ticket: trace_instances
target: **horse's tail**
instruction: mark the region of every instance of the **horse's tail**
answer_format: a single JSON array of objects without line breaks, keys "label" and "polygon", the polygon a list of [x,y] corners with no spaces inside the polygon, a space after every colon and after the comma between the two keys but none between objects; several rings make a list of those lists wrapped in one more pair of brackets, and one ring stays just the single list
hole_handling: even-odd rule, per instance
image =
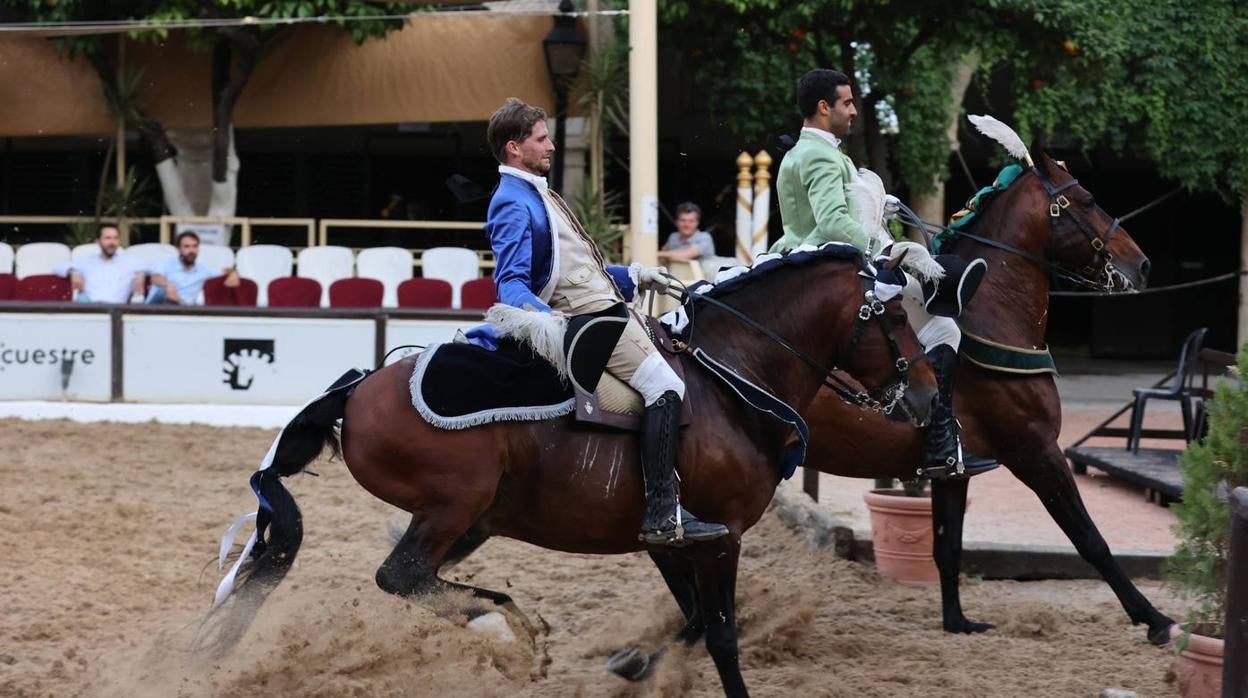
[{"label": "horse's tail", "polygon": [[[301,513],[291,494],[281,482],[281,478],[299,473],[329,446],[337,457],[342,455],[335,429],[336,422],[343,417],[350,394],[367,373],[353,368],[336,381],[319,396],[304,406],[277,436],[257,471],[251,476],[250,483],[259,503],[257,512],[240,517],[227,531],[221,542],[221,560],[223,564],[241,525],[254,518],[255,530],[236,562],[219,584],[209,620],[219,620],[201,629],[196,645],[224,650],[240,639],[266,597],[281,581],[292,565],[301,545],[303,532]],[[222,617],[213,618],[218,609],[226,610]]]}]

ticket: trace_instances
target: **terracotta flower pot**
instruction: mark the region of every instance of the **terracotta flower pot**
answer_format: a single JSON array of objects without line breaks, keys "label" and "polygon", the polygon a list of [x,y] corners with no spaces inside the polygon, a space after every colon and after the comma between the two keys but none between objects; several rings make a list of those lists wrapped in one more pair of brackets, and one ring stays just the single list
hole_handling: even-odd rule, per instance
[{"label": "terracotta flower pot", "polygon": [[[1221,694],[1224,640],[1192,633],[1186,647],[1179,653],[1175,663],[1180,695],[1184,698],[1219,698]],[[1171,639],[1176,642],[1185,632],[1176,625],[1171,627]]]},{"label": "terracotta flower pot", "polygon": [[916,586],[939,584],[939,574],[933,556],[933,532],[931,518],[931,500],[928,494],[918,497],[906,496],[903,490],[874,490],[863,494],[870,513],[874,553],[877,569],[883,574],[902,584]]}]

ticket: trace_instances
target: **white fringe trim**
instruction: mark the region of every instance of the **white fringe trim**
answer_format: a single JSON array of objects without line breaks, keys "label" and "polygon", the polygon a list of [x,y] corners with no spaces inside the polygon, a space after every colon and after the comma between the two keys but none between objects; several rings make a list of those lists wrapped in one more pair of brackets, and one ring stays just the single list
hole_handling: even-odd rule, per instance
[{"label": "white fringe trim", "polygon": [[426,421],[435,427],[451,430],[458,430],[501,421],[537,421],[556,418],[571,413],[575,407],[575,398],[550,406],[493,408],[459,416],[444,416],[433,411],[423,399],[421,386],[427,366],[441,344],[432,344],[417,356],[409,386],[413,406]]},{"label": "white fringe trim", "polygon": [[564,336],[566,332],[568,318],[564,314],[555,312],[549,313],[529,311],[496,302],[486,313],[483,320],[495,328],[500,335],[508,336],[530,346],[534,353],[548,361],[556,370],[562,381],[567,381],[567,364],[564,347]]}]

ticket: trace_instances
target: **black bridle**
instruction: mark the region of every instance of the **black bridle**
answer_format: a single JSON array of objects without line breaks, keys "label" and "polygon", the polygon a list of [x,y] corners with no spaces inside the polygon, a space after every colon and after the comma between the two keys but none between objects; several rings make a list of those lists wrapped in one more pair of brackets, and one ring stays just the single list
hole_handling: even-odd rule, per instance
[{"label": "black bridle", "polygon": [[693,347],[696,302],[704,302],[727,312],[747,326],[763,335],[816,371],[820,373],[823,383],[845,402],[864,410],[890,415],[899,404],[909,414],[903,399],[908,386],[909,369],[915,362],[929,360],[921,348],[914,357],[905,357],[895,336],[898,326],[887,316],[885,303],[877,298],[874,289],[874,280],[864,262],[858,265],[863,286],[863,303],[858,310],[846,354],[852,353],[870,319],[875,319],[887,341],[894,366],[893,380],[871,389],[860,390],[835,374],[830,369],[777,334],[731,306],[706,294],[684,292],[684,306],[689,319],[689,326],[684,344]]},{"label": "black bridle", "polygon": [[[1028,170],[1041,184],[1049,198],[1049,212],[1051,229],[1054,233],[1064,216],[1069,218],[1077,229],[1086,237],[1092,250],[1092,255],[1087,265],[1077,270],[1032,254],[1010,244],[988,238],[960,229],[924,221],[907,209],[908,224],[915,225],[923,231],[928,225],[948,232],[954,236],[968,239],[984,245],[1007,252],[1027,260],[1058,277],[1083,288],[1100,291],[1115,291],[1115,277],[1123,275],[1113,266],[1112,255],[1108,247],[1114,235],[1120,228],[1121,219],[1113,218],[1111,224],[1103,237],[1071,205],[1071,201],[1062,193],[1080,184],[1076,177],[1056,187],[1035,166]],[[1052,257],[1052,247],[1057,235],[1051,235],[1050,252]],[[1095,209],[1110,217],[1098,204]]]}]

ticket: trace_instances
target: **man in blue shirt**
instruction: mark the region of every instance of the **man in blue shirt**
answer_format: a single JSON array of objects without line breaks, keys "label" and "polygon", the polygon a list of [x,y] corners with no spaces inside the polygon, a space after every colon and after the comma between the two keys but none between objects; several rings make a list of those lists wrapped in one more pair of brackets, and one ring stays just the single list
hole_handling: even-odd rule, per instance
[{"label": "man in blue shirt", "polygon": [[670,234],[661,250],[657,254],[659,261],[691,261],[715,255],[714,240],[710,234],[700,229],[701,208],[693,202],[685,202],[678,205],[675,212],[677,231]]},{"label": "man in blue shirt", "polygon": [[176,242],[179,256],[175,259],[169,259],[158,268],[152,270],[154,275],[147,299],[148,304],[170,304],[197,305],[206,280],[222,275],[226,275],[225,286],[230,287],[239,286],[239,277],[235,270],[216,269],[208,268],[196,262],[200,243],[196,233],[187,231],[178,235]]}]

